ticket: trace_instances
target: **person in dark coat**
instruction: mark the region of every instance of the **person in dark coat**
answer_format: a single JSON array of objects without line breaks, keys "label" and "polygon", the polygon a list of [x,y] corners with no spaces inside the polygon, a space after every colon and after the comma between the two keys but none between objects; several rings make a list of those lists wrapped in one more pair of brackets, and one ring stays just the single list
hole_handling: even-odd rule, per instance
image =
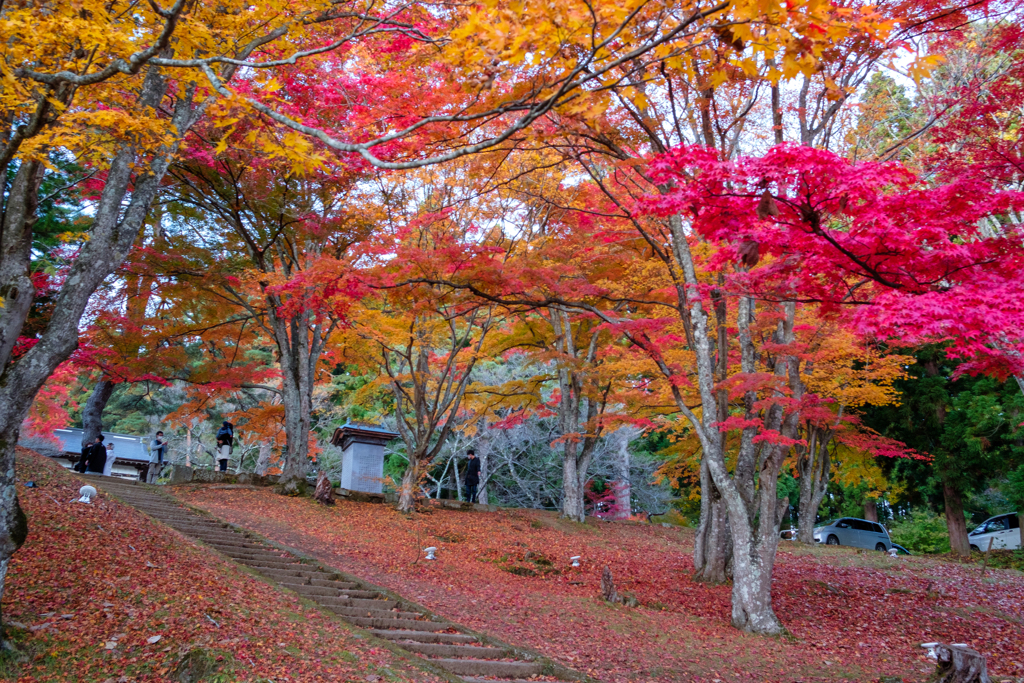
[{"label": "person in dark coat", "polygon": [[233,449],[233,424],[227,421],[223,421],[222,426],[217,433],[217,457],[220,471],[226,472],[231,453]]},{"label": "person in dark coat", "polygon": [[89,448],[87,455],[82,456],[87,459],[86,470],[88,473],[103,474],[107,456],[107,451],[103,444],[104,437],[100,434]]},{"label": "person in dark coat", "polygon": [[470,502],[476,502],[477,488],[479,486],[480,466],[480,462],[475,455],[475,450],[469,449],[467,452],[468,459],[464,479],[466,500]]}]

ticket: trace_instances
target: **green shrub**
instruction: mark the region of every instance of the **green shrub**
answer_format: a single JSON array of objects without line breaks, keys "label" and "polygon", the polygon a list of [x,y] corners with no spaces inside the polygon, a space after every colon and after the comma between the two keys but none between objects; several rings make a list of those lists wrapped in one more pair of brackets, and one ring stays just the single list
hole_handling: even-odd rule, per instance
[{"label": "green shrub", "polygon": [[908,516],[894,520],[890,530],[893,542],[903,546],[914,553],[932,554],[937,553],[947,553],[951,550],[945,516],[936,514],[927,509],[919,509],[912,511]]}]

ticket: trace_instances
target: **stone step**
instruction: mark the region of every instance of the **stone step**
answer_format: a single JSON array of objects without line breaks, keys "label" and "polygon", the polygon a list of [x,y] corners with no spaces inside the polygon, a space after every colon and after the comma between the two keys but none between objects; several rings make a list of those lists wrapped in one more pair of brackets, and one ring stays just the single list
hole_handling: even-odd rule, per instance
[{"label": "stone step", "polygon": [[401,647],[412,652],[432,657],[453,658],[500,659],[513,656],[507,650],[500,648],[458,644],[400,643]]},{"label": "stone step", "polygon": [[473,636],[467,634],[437,633],[407,630],[370,630],[375,635],[385,639],[398,641],[409,640],[416,641],[422,643],[443,643],[447,644],[466,643],[474,643],[478,640]]},{"label": "stone step", "polygon": [[184,532],[189,533],[196,533],[219,534],[227,536],[240,536],[241,534],[233,529],[225,526],[211,523],[209,524],[197,524],[190,521],[179,519],[168,519],[167,523]]},{"label": "stone step", "polygon": [[[325,574],[314,571],[306,571],[287,569],[266,569],[251,565],[247,565],[253,569],[274,579],[280,581],[292,584],[323,580],[315,577],[325,576]],[[306,585],[317,585],[312,583]],[[353,586],[355,584],[348,584]]]},{"label": "stone step", "polygon": [[393,610],[379,609],[370,609],[355,607],[327,605],[327,609],[344,616],[377,619],[392,619],[415,620],[423,615],[419,613]]},{"label": "stone step", "polygon": [[240,548],[263,547],[260,543],[241,534],[233,532],[221,532],[191,531],[179,529],[182,533],[196,537],[213,544],[224,547],[236,547]]},{"label": "stone step", "polygon": [[251,561],[241,560],[240,562],[258,570],[266,569],[285,570],[302,570],[311,573],[319,573],[315,567],[303,563],[297,559],[289,561],[283,559],[274,561],[260,560],[249,560]]},{"label": "stone step", "polygon": [[356,599],[374,599],[381,594],[374,591],[369,591],[347,588],[336,588],[316,586],[309,584],[299,584],[289,583],[285,581],[277,581],[281,586],[312,598],[323,597],[346,597]]},{"label": "stone step", "polygon": [[389,619],[358,617],[345,617],[346,620],[356,625],[370,629],[395,629],[421,631],[425,631],[429,632],[440,631],[450,628],[450,625],[442,622],[423,621],[404,619]]},{"label": "stone step", "polygon": [[[328,596],[308,596],[320,605],[335,607],[346,607],[364,610],[370,610],[389,611],[399,607],[398,600],[380,599],[350,598],[346,596],[340,596],[336,594]],[[361,614],[357,616],[365,616]]]},{"label": "stone step", "polygon": [[286,582],[290,585],[294,585],[298,582],[306,581],[308,582],[309,578],[292,571],[265,569],[258,572],[279,582]]},{"label": "stone step", "polygon": [[219,551],[235,560],[258,560],[279,561],[287,559],[289,556],[256,549],[248,550],[239,550],[233,547],[229,548],[221,548]]},{"label": "stone step", "polygon": [[509,678],[526,678],[540,674],[543,666],[537,663],[517,661],[501,661],[470,659],[432,659],[433,663],[457,675]]},{"label": "stone step", "polygon": [[340,590],[350,589],[360,589],[360,585],[356,583],[333,578],[311,578],[310,585],[319,587],[332,588],[336,588]]}]

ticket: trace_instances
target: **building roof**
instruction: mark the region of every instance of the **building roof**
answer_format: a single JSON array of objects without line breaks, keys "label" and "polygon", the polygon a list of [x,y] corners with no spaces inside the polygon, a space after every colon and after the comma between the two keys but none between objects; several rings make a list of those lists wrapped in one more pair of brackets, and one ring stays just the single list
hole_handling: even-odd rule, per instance
[{"label": "building roof", "polygon": [[382,445],[391,440],[399,437],[399,434],[374,425],[356,422],[349,422],[335,430],[331,440],[332,445],[346,448],[351,441],[370,443],[375,443]]},{"label": "building roof", "polygon": [[[148,438],[144,437],[108,432],[102,432],[104,439],[104,444],[115,443],[115,460],[130,462],[149,462],[150,456],[148,449]],[[75,428],[59,429],[54,431],[54,436],[62,442],[63,446],[62,450],[65,454],[80,455],[83,430]]]}]

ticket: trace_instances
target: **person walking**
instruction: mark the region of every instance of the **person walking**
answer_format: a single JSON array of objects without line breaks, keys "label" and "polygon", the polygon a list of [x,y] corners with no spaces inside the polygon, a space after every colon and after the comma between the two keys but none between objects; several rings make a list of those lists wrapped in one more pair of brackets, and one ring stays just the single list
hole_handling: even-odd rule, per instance
[{"label": "person walking", "polygon": [[87,457],[86,471],[90,473],[103,475],[104,467],[106,462],[107,450],[103,445],[104,437],[102,434],[97,436],[93,444],[89,449]]},{"label": "person walking", "polygon": [[476,503],[477,489],[479,485],[480,465],[480,461],[476,458],[474,449],[468,449],[467,454],[468,460],[464,477],[465,493],[465,497],[468,502]]},{"label": "person walking", "polygon": [[109,443],[106,447],[106,458],[103,470],[103,476],[112,476],[112,468],[115,460],[114,449],[114,443]]},{"label": "person walking", "polygon": [[150,460],[146,480],[146,482],[151,484],[156,482],[162,470],[167,449],[167,444],[162,431],[157,431],[155,436],[150,445]]},{"label": "person walking", "polygon": [[226,472],[228,464],[233,447],[233,424],[225,420],[217,433],[218,455],[219,471]]}]

